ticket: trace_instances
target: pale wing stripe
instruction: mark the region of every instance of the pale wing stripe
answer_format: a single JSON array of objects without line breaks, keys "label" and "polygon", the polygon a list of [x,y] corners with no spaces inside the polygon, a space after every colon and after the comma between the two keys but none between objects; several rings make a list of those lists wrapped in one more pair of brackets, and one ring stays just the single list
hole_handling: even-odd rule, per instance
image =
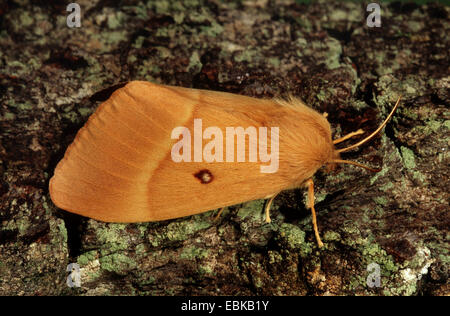
[{"label": "pale wing stripe", "polygon": [[[101,114],[109,117],[107,118],[110,118],[114,120],[118,123],[122,125],[129,130],[134,134],[137,135],[146,141],[149,145],[161,147],[159,148],[166,148],[160,144],[156,142],[152,139],[148,137],[147,137],[139,131],[135,129],[134,129],[129,125],[128,125],[126,121],[121,120],[117,117],[121,115],[120,114],[116,115],[112,115],[114,114],[107,112],[105,112]],[[102,120],[104,119],[99,116],[97,116],[98,120]],[[163,130],[165,129],[160,129]],[[143,154],[145,153],[140,153]]]},{"label": "pale wing stripe", "polygon": [[[149,116],[144,112],[139,111],[137,107],[131,106],[135,112],[142,115],[147,118],[150,122],[154,123],[156,127],[157,127],[161,130],[166,130],[167,128],[162,125],[159,124],[158,120]],[[140,102],[138,102],[136,98],[125,90],[125,93],[131,98],[132,98],[135,104],[140,104]],[[116,101],[113,101],[114,105],[116,105]]]},{"label": "pale wing stripe", "polygon": [[[148,156],[144,153],[139,151],[134,147],[130,146],[129,144],[124,141],[119,139],[114,135],[106,131],[103,127],[104,123],[102,124],[97,123],[96,121],[100,121],[100,117],[97,117],[97,119],[91,122],[90,121],[90,125],[94,125],[95,128],[105,135],[110,139],[132,150],[137,154],[141,156]],[[116,119],[117,123],[127,126],[120,121],[121,120]]]},{"label": "pale wing stripe", "polygon": [[[97,146],[97,144],[95,140],[96,135],[88,128],[84,130],[86,132],[90,134],[91,134],[91,139],[86,139],[87,143],[88,141],[90,146],[91,145],[98,149],[100,151],[107,156],[112,158],[118,161],[119,162],[129,166],[138,170],[142,170],[142,168],[132,164],[126,161],[124,161],[118,158],[112,154],[103,150],[100,146]],[[82,140],[80,139],[77,143],[78,143],[84,140]]]},{"label": "pale wing stripe", "polygon": [[[110,176],[123,180],[128,181],[134,184],[142,184],[142,182],[139,182],[134,179],[126,177],[124,177],[118,174],[112,173],[111,171],[104,169],[100,168],[100,167],[95,165],[87,159],[85,159],[82,155],[75,151],[75,152],[71,153],[77,156],[77,157],[85,163],[98,170],[109,175]],[[140,170],[142,169],[137,169]]]}]

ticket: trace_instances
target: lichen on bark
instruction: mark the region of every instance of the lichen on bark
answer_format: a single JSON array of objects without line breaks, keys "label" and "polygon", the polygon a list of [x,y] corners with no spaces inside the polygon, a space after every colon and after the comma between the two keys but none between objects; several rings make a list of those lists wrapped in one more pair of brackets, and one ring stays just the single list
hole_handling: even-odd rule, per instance
[{"label": "lichen on bark", "polygon": [[[59,1],[34,5],[25,0],[0,5],[0,295],[111,295],[115,294],[144,295],[449,295],[448,270],[449,261],[448,230],[450,113],[449,109],[449,7],[439,4],[382,3],[382,28],[366,27],[367,12],[364,4],[351,1],[184,1],[122,1],[120,7],[108,0],[78,1],[82,9],[82,27],[71,29],[66,26],[66,5]],[[213,212],[162,222],[134,224],[106,224],[63,212],[53,205],[48,194],[48,181],[68,145],[99,103],[96,98],[98,91],[127,80],[145,80],[188,87],[225,91],[263,98],[294,94],[316,109],[327,113],[335,135],[340,136],[357,129],[374,130],[389,112],[398,96],[402,94],[402,104],[382,135],[344,157],[384,168],[376,175],[350,166],[342,166],[339,172],[330,174],[320,171],[315,177],[319,229],[325,245],[321,250],[316,246],[303,188],[284,192],[274,202],[271,224],[264,223],[263,201],[255,201],[227,208],[219,221],[212,221]],[[66,283],[68,263],[78,263],[82,272],[81,288],[69,288]],[[380,267],[381,286],[368,286],[371,262]]]}]

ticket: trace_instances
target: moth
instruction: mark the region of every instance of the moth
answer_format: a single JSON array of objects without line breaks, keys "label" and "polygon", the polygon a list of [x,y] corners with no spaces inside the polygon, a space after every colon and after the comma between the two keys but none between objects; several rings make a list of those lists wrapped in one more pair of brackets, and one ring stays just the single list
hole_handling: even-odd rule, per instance
[{"label": "moth", "polygon": [[270,207],[276,195],[284,190],[305,186],[308,190],[307,206],[311,209],[314,230],[318,245],[323,246],[318,230],[314,206],[314,183],[312,178],[318,169],[325,165],[328,170],[333,170],[337,164],[351,164],[373,171],[377,170],[356,162],[341,159],[340,154],[363,144],[372,138],[385,126],[399,104],[400,97],[384,122],[371,134],[359,142],[348,147],[337,149],[335,145],[364,132],[359,130],[333,140],[329,123],[324,115],[307,106],[296,98],[283,99],[259,99],[235,94],[162,85],[140,81],[132,81],[115,91],[108,100],[101,104],[79,131],[56,168],[49,184],[50,196],[55,205],[62,209],[101,221],[112,222],[138,222],[157,221],[182,217],[258,199],[268,199],[265,208],[265,221],[270,222]]}]

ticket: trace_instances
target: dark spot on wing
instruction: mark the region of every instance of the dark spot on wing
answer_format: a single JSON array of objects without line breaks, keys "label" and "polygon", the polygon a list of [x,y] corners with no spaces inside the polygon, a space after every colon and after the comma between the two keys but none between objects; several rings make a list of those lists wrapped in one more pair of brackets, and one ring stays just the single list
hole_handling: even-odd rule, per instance
[{"label": "dark spot on wing", "polygon": [[209,170],[205,169],[203,169],[194,174],[194,178],[195,177],[203,184],[207,184],[213,181],[214,178],[212,174]]}]

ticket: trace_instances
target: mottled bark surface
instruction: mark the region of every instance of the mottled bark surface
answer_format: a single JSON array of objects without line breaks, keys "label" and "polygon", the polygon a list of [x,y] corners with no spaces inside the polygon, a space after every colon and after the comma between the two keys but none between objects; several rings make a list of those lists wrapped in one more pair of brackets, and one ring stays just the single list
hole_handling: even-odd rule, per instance
[{"label": "mottled bark surface", "polygon": [[[121,7],[113,1],[78,1],[82,8],[81,28],[67,28],[65,1],[40,1],[34,6],[25,0],[0,3],[0,294],[57,295],[143,294],[156,295],[230,295],[245,294],[268,295],[441,295],[450,293],[448,284],[449,170],[450,115],[449,108],[449,7],[437,4],[382,4],[381,28],[366,27],[366,6],[358,3],[324,2],[305,4],[293,1],[235,1],[231,2],[192,0],[181,3],[165,1],[121,1]],[[325,247],[319,250],[315,242],[310,213],[305,207],[304,190],[286,191],[274,201],[271,224],[266,224],[262,213],[263,201],[255,201],[228,208],[217,223],[212,220],[213,212],[170,221],[139,224],[106,224],[63,212],[54,206],[48,195],[48,182],[56,165],[79,129],[99,104],[96,92],[117,83],[136,79],[189,87],[226,91],[263,98],[293,93],[314,108],[327,112],[336,136],[361,128],[367,131],[374,130],[388,113],[399,95],[403,95],[402,105],[381,135],[360,149],[344,155],[345,158],[384,167],[377,175],[352,166],[343,166],[335,173],[318,172],[315,176],[318,223]],[[78,263],[81,268],[81,288],[69,288],[66,283],[68,263]],[[366,270],[372,262],[379,266],[381,286],[368,286],[367,279],[375,270]]]}]

